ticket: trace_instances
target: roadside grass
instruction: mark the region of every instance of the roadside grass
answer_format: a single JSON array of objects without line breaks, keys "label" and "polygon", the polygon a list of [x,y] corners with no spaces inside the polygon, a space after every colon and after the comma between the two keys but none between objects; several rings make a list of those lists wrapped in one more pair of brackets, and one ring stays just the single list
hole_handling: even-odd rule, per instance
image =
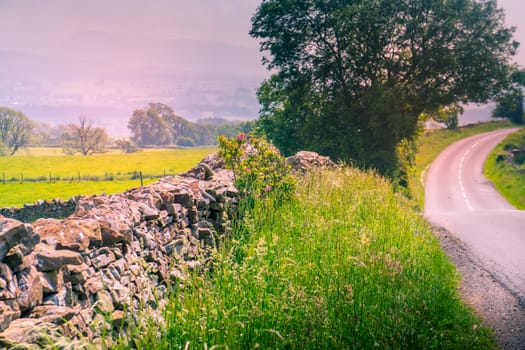
[{"label": "roadside grass", "polygon": [[180,286],[175,286],[167,303],[165,327],[143,321],[128,329],[128,333],[111,347],[115,349],[139,348],[160,349],[246,349],[255,348],[270,349],[493,349],[495,345],[490,331],[479,325],[479,321],[460,300],[456,290],[458,277],[452,264],[447,258],[426,222],[405,197],[394,192],[390,183],[372,173],[347,168],[306,175],[299,180],[296,197],[280,206],[270,199],[259,202],[233,233],[233,239],[219,248],[210,272],[196,273]]},{"label": "roadside grass", "polygon": [[416,141],[417,149],[414,168],[409,177],[409,192],[419,207],[423,209],[424,203],[424,189],[425,173],[432,162],[446,147],[459,140],[481,133],[499,129],[514,127],[515,125],[507,121],[494,121],[482,123],[474,124],[461,127],[456,130],[440,129],[423,131]]},{"label": "roadside grass", "polygon": [[195,165],[207,155],[216,150],[216,148],[201,148],[168,150],[162,149],[149,149],[141,152],[129,154],[113,153],[88,156],[80,156],[52,155],[58,153],[57,149],[48,148],[30,149],[11,157],[0,157],[0,207],[17,206],[42,200],[58,198],[66,200],[74,196],[104,193],[108,194],[122,192],[131,188],[140,186],[139,172],[142,171],[145,185],[165,175],[172,175],[181,173],[188,170]]},{"label": "roadside grass", "polygon": [[484,173],[487,178],[492,181],[499,192],[513,205],[518,209],[525,210],[525,163],[520,165],[516,164],[512,164],[504,158],[498,161],[498,156],[507,156],[506,149],[515,149],[519,148],[525,150],[525,128],[524,128],[508,136],[492,151],[484,165]]}]

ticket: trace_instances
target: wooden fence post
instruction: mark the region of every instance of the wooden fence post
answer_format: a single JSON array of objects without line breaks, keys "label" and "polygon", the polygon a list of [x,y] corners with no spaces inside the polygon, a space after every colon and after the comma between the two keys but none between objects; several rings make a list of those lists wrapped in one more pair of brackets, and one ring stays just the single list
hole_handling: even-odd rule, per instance
[{"label": "wooden fence post", "polygon": [[80,172],[77,170],[78,179],[79,183],[81,180],[80,176]]},{"label": "wooden fence post", "polygon": [[141,187],[143,187],[143,174],[141,169],[139,174],[140,178]]}]

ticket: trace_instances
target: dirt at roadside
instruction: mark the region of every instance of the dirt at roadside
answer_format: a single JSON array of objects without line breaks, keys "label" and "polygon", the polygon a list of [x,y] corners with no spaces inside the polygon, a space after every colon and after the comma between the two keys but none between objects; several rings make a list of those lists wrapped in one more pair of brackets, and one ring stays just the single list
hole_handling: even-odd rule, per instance
[{"label": "dirt at roadside", "polygon": [[465,301],[474,308],[486,326],[493,328],[499,345],[502,350],[525,350],[525,300],[520,302],[519,298],[506,288],[504,284],[492,275],[488,268],[473,254],[468,246],[459,239],[443,229],[435,228],[434,231],[444,250],[456,266],[462,278],[459,290]]}]

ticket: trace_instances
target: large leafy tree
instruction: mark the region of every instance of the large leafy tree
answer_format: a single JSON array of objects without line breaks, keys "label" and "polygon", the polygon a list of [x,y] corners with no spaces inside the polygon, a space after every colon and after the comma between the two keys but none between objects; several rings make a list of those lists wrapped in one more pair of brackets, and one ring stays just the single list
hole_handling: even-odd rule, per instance
[{"label": "large leafy tree", "polygon": [[0,155],[5,152],[2,150],[5,149],[7,154],[14,155],[17,151],[17,150],[28,145],[34,124],[32,121],[21,112],[5,107],[0,107]]},{"label": "large leafy tree", "polygon": [[371,167],[392,175],[397,166],[396,150],[400,144],[413,139],[417,133],[419,116],[423,113],[433,114],[441,108],[461,102],[487,102],[507,85],[510,72],[510,60],[518,45],[512,38],[513,29],[505,27],[503,11],[496,7],[496,1],[446,0],[263,0],[252,19],[251,35],[260,40],[261,50],[267,53],[263,61],[274,74],[270,79],[264,82],[258,92],[261,108],[259,124],[273,141],[287,154],[302,148],[320,151],[335,158],[352,161],[362,166]]}]

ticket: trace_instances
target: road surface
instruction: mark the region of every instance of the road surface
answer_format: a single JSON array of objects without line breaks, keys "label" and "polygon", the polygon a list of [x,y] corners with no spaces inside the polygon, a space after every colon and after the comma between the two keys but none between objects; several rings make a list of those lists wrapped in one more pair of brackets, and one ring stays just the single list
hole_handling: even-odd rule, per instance
[{"label": "road surface", "polygon": [[525,211],[517,210],[505,200],[482,174],[483,163],[494,147],[510,133],[518,129],[505,129],[482,134],[458,141],[444,150],[432,164],[427,174],[425,190],[425,215],[428,221],[435,226],[444,228],[465,243],[484,267],[497,282],[517,298],[521,307],[525,309]]}]

